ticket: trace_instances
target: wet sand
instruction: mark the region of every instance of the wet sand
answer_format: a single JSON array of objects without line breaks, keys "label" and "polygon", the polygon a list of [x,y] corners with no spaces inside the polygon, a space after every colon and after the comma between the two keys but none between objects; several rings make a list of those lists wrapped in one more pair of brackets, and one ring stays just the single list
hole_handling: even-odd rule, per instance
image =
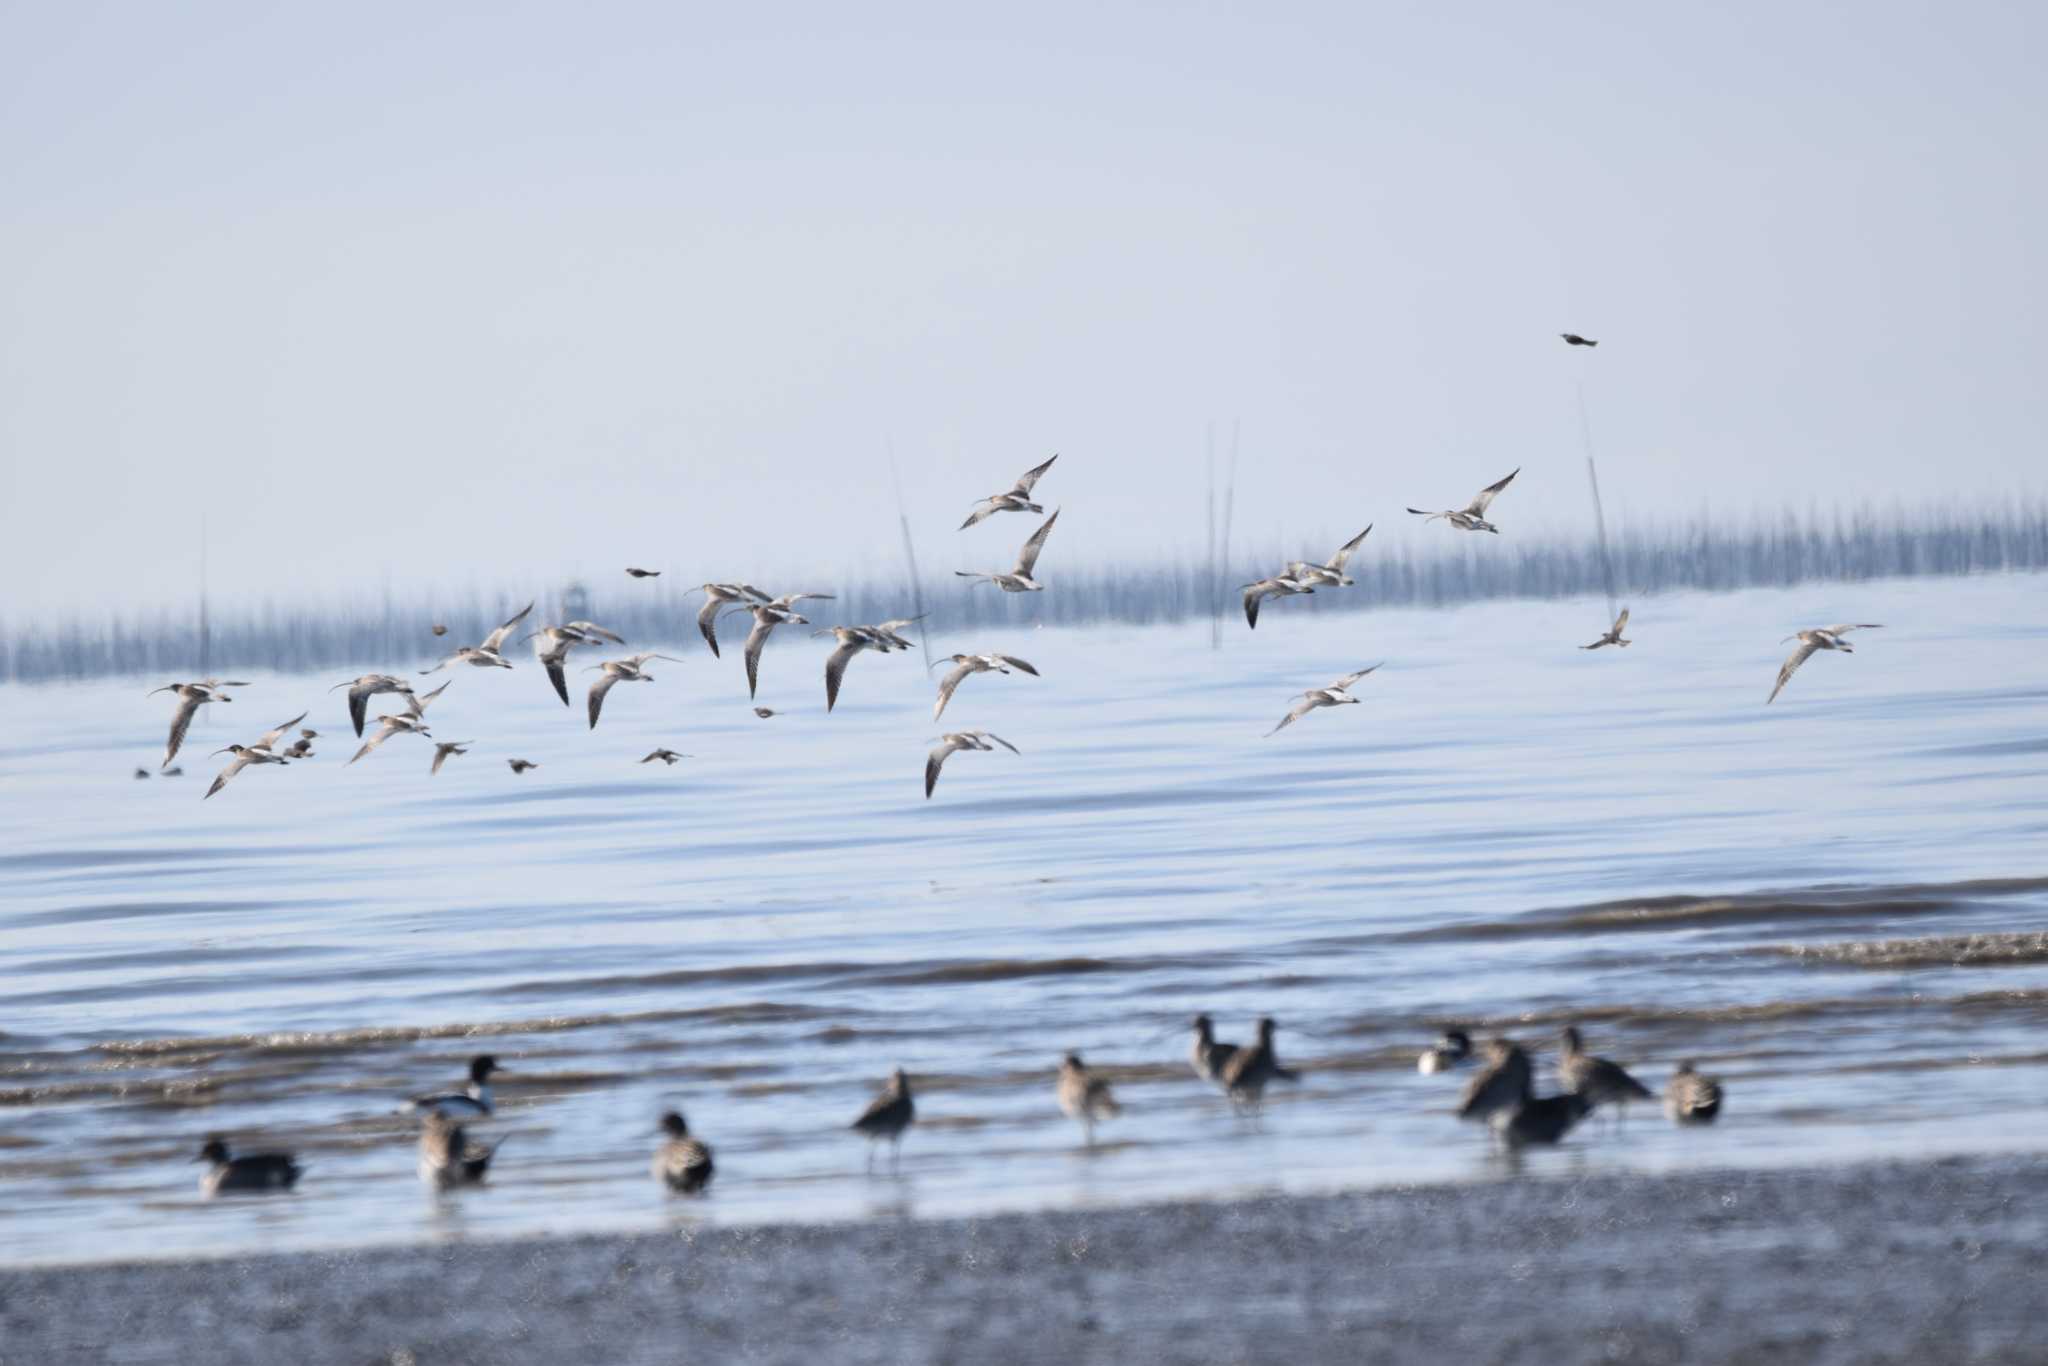
[{"label": "wet sand", "polygon": [[926,1221],[881,1219],[839,1226],[695,1227],[686,1232],[0,1271],[0,1361],[347,1363],[673,1362],[687,1359],[765,1363],[960,1361],[1156,1362],[1703,1362],[2039,1361],[2048,1357],[2048,1160],[2031,1157],[1862,1166],[1845,1170],[1543,1177],[1565,1153],[1530,1162],[1531,1176],[1499,1183]]}]

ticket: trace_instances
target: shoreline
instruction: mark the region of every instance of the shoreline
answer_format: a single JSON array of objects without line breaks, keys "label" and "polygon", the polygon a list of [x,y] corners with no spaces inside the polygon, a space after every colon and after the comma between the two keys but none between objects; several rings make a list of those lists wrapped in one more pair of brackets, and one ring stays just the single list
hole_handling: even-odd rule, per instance
[{"label": "shoreline", "polygon": [[672,1361],[704,1351],[743,1362],[1118,1360],[1140,1341],[1174,1361],[1714,1361],[2029,1360],[2048,1348],[2048,1217],[2036,1198],[2048,1162],[2036,1154],[1820,1168],[1726,1169],[1659,1176],[1617,1172],[1302,1195],[851,1223],[694,1226],[671,1232],[516,1237],[453,1243],[0,1269],[0,1361],[261,1362]]}]

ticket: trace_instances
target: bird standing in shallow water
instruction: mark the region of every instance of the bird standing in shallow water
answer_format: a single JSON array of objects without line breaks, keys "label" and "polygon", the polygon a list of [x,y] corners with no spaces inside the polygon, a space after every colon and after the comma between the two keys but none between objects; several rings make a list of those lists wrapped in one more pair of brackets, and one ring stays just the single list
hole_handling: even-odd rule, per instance
[{"label": "bird standing in shallow water", "polygon": [[1702,1076],[1696,1072],[1692,1060],[1682,1061],[1667,1085],[1664,1098],[1665,1111],[1673,1122],[1684,1125],[1712,1123],[1717,1117],[1723,1100],[1722,1088],[1718,1079]]},{"label": "bird standing in shallow water", "polygon": [[1239,1051],[1239,1045],[1218,1040],[1214,1037],[1212,1018],[1205,1013],[1196,1015],[1193,1022],[1194,1038],[1189,1056],[1195,1072],[1202,1080],[1222,1084],[1226,1069]]},{"label": "bird standing in shallow water", "polygon": [[1121,1112],[1107,1081],[1091,1074],[1078,1053],[1068,1052],[1062,1061],[1057,1082],[1057,1097],[1062,1111],[1082,1125],[1086,1146],[1094,1147],[1094,1126],[1098,1120],[1114,1117]]},{"label": "bird standing in shallow water", "polygon": [[504,1139],[486,1148],[473,1148],[468,1143],[466,1133],[460,1121],[439,1114],[431,1114],[426,1117],[419,1147],[419,1174],[423,1181],[439,1190],[484,1183],[490,1163]]},{"label": "bird standing in shallow water", "polygon": [[1472,1050],[1469,1036],[1463,1030],[1453,1029],[1445,1032],[1437,1043],[1418,1056],[1417,1071],[1424,1075],[1432,1075],[1458,1067],[1470,1059]]},{"label": "bird standing in shallow water", "polygon": [[902,1136],[915,1120],[915,1109],[907,1076],[899,1066],[892,1074],[885,1090],[870,1103],[849,1127],[869,1138],[868,1167],[872,1169],[875,1143],[886,1139],[892,1144],[892,1167],[900,1165],[900,1144]]},{"label": "bird standing in shallow water", "polygon": [[1576,1091],[1546,1097],[1527,1097],[1517,1104],[1493,1112],[1489,1121],[1495,1136],[1511,1150],[1532,1144],[1555,1144],[1594,1108],[1594,1102]]},{"label": "bird standing in shallow water", "polygon": [[1279,1064],[1274,1043],[1276,1024],[1270,1017],[1262,1017],[1258,1022],[1257,1043],[1239,1048],[1223,1071],[1221,1080],[1228,1095],[1239,1110],[1255,1112],[1261,1107],[1265,1086],[1273,1080],[1298,1081],[1298,1074]]},{"label": "bird standing in shallow water", "polygon": [[1489,1121],[1496,1112],[1513,1108],[1521,1103],[1531,1094],[1532,1070],[1527,1053],[1518,1045],[1506,1039],[1494,1038],[1485,1043],[1482,1050],[1487,1061],[1486,1070],[1468,1082],[1462,1093],[1457,1113],[1460,1119]]},{"label": "bird standing in shallow water", "polygon": [[1773,688],[1767,699],[1767,705],[1772,702],[1803,663],[1815,653],[1822,650],[1838,650],[1844,653],[1854,653],[1854,648],[1842,638],[1851,630],[1870,629],[1881,629],[1881,624],[1869,623],[1850,623],[1803,630],[1785,638],[1780,644],[1796,639],[1801,643],[1782,665]]},{"label": "bird standing in shallow water", "polygon": [[407,1108],[421,1112],[458,1120],[488,1117],[494,1113],[493,1100],[489,1079],[493,1074],[504,1070],[491,1055],[479,1055],[472,1059],[468,1072],[469,1082],[463,1091],[424,1096],[414,1099]]},{"label": "bird standing in shallow water", "polygon": [[1559,1080],[1567,1091],[1583,1095],[1596,1104],[1617,1106],[1617,1117],[1625,1115],[1626,1104],[1633,1099],[1655,1099],[1654,1094],[1615,1062],[1585,1053],[1581,1036],[1576,1026],[1567,1026],[1560,1036],[1561,1055],[1558,1065]]},{"label": "bird standing in shallow water", "polygon": [[263,1152],[234,1157],[223,1139],[215,1136],[209,1138],[194,1161],[209,1163],[209,1169],[200,1180],[201,1191],[210,1199],[224,1193],[274,1193],[290,1191],[303,1171],[292,1153]]},{"label": "bird standing in shallow water", "polygon": [[654,1156],[652,1167],[653,1175],[672,1192],[688,1195],[703,1193],[715,1174],[711,1148],[690,1135],[684,1116],[679,1111],[669,1111],[662,1116],[658,1131],[667,1137]]}]

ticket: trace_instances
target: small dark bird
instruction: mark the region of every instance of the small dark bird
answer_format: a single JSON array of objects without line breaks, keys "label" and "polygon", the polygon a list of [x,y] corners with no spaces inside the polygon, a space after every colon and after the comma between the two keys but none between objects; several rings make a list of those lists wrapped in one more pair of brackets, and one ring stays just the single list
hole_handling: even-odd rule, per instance
[{"label": "small dark bird", "polygon": [[1595,347],[1599,344],[1597,340],[1587,338],[1574,333],[1567,333],[1559,334],[1567,344],[1572,346]]},{"label": "small dark bird", "polygon": [[1196,1016],[1193,1021],[1194,1039],[1190,1056],[1195,1073],[1203,1080],[1220,1084],[1229,1065],[1239,1051],[1239,1045],[1218,1040],[1214,1037],[1212,1019],[1205,1013]]},{"label": "small dark bird", "polygon": [[173,777],[182,776],[182,766],[175,766],[162,771],[160,776],[169,777]]},{"label": "small dark bird", "polygon": [[1269,1016],[1258,1020],[1258,1038],[1255,1044],[1239,1048],[1223,1071],[1221,1080],[1230,1098],[1240,1109],[1256,1111],[1261,1105],[1264,1087],[1272,1080],[1297,1081],[1298,1077],[1295,1072],[1280,1065],[1274,1045],[1275,1023]]},{"label": "small dark bird", "polygon": [[1722,1101],[1722,1089],[1718,1079],[1702,1076],[1695,1071],[1693,1061],[1683,1061],[1667,1085],[1664,1102],[1667,1115],[1677,1124],[1703,1124],[1713,1122],[1717,1117]]},{"label": "small dark bird", "polygon": [[438,637],[447,635],[448,628],[444,623],[434,623],[431,628],[432,634]]},{"label": "small dark bird", "polygon": [[1468,1082],[1462,1093],[1457,1114],[1460,1119],[1489,1120],[1497,1113],[1513,1109],[1529,1098],[1532,1084],[1532,1069],[1527,1053],[1509,1040],[1497,1038],[1486,1041],[1484,1052],[1488,1064],[1485,1071]]},{"label": "small dark bird", "polygon": [[768,719],[779,714],[776,710],[763,706],[757,706],[752,709],[758,718],[764,719]]},{"label": "small dark bird", "polygon": [[654,1156],[652,1167],[653,1175],[673,1192],[688,1195],[699,1194],[707,1188],[715,1172],[711,1148],[690,1135],[685,1119],[680,1112],[670,1111],[662,1116],[658,1131],[667,1137]]},{"label": "small dark bird", "polygon": [[630,576],[639,579],[660,576],[661,571],[651,571],[635,567],[628,567],[625,572]]},{"label": "small dark bird", "polygon": [[516,758],[506,760],[508,765],[515,774],[524,774],[527,770],[539,767],[537,763]]},{"label": "small dark bird", "polygon": [[1559,1080],[1566,1090],[1584,1095],[1595,1104],[1614,1104],[1618,1106],[1617,1117],[1624,1113],[1627,1102],[1633,1099],[1655,1099],[1654,1094],[1636,1080],[1617,1063],[1585,1053],[1580,1034],[1575,1026],[1568,1026],[1560,1036],[1561,1056],[1558,1063]]},{"label": "small dark bird", "polygon": [[674,751],[664,748],[658,748],[643,758],[639,763],[644,764],[659,760],[670,766],[674,765],[679,759],[692,756],[680,754]]},{"label": "small dark bird", "polygon": [[147,769],[142,767],[137,767],[134,772],[134,778],[139,779],[148,779],[151,775]]},{"label": "small dark bird", "polygon": [[210,1163],[210,1169],[201,1179],[201,1190],[209,1199],[224,1193],[270,1193],[290,1190],[303,1171],[291,1153],[265,1152],[232,1157],[223,1138],[210,1137],[194,1161]]},{"label": "small dark bird", "polygon": [[901,1068],[897,1068],[892,1074],[886,1089],[869,1104],[849,1127],[870,1139],[868,1166],[872,1169],[875,1143],[885,1139],[892,1144],[892,1166],[900,1162],[900,1144],[902,1135],[915,1120],[915,1109],[907,1076]]}]

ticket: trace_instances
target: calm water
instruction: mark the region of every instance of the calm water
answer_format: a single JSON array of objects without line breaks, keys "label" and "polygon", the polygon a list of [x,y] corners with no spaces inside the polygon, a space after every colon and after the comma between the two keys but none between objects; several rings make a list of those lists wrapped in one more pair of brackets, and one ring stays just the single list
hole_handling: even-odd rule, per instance
[{"label": "calm water", "polygon": [[[1461,1079],[1416,1076],[1413,1055],[1447,1022],[1548,1039],[1567,1018],[1655,1087],[1687,1055],[1729,1084],[1723,1124],[1680,1133],[1644,1107],[1620,1135],[1585,1130],[1531,1170],[1786,1163],[2039,1145],[2048,1095],[2048,578],[2021,576],[1667,598],[1636,603],[1632,649],[1582,653],[1604,614],[1587,601],[1302,619],[1271,603],[1255,636],[1235,622],[1212,653],[1206,627],[989,632],[933,644],[1023,654],[1045,675],[967,680],[945,724],[993,728],[1025,752],[954,755],[932,802],[920,790],[933,690],[917,656],[858,657],[834,715],[822,712],[822,642],[793,636],[767,653],[761,701],[791,712],[763,723],[747,710],[741,661],[689,646],[649,684],[616,687],[597,731],[555,700],[538,668],[462,672],[429,714],[438,737],[478,743],[431,778],[427,742],[400,736],[353,768],[339,678],[265,675],[195,725],[178,779],[131,779],[159,757],[170,708],[140,680],[6,689],[0,849],[0,1258],[38,1261],[726,1221],[917,1214],[1511,1175],[1448,1110]],[[437,1201],[418,1185],[404,1096],[453,1084],[476,1051],[504,1058],[499,1117],[478,1133],[509,1139],[489,1189]],[[1303,1078],[1253,1128],[1186,1070],[1184,1024],[1206,1008],[1232,1040],[1268,1011]],[[295,1147],[311,1169],[294,1199],[201,1203],[189,1157],[208,1132]],[[654,1119],[674,1103],[717,1148],[721,1175],[708,1202],[665,1202],[645,1174]],[[920,1087],[900,1179],[868,1178],[848,1122],[895,1064]],[[210,751],[310,707],[322,735],[314,761],[248,771],[209,802]],[[1127,1111],[1090,1155],[1052,1102],[1053,1067],[1070,1047],[1114,1078]],[[1818,655],[1767,710],[1782,635],[1804,624],[1883,620],[1852,656]],[[1357,707],[1322,711],[1265,740],[1294,692],[1382,658]],[[696,755],[672,769],[634,762],[657,744]]]}]

